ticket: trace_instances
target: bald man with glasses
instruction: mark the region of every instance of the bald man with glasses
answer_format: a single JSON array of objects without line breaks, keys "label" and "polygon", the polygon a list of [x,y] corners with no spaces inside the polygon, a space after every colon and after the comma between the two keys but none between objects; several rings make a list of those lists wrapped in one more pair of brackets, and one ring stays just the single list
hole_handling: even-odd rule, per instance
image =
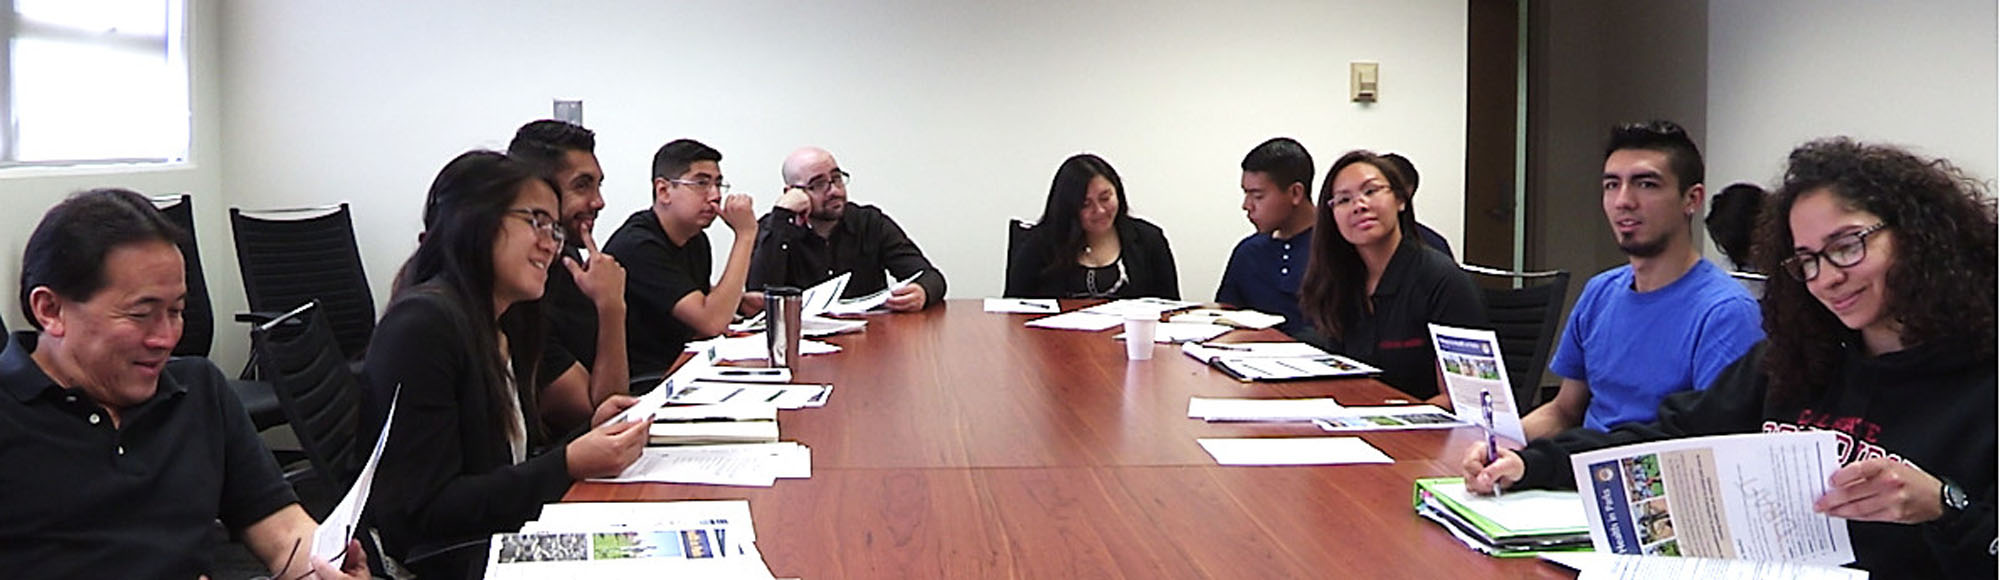
[{"label": "bald man with glasses", "polygon": [[[842,298],[864,296],[884,290],[892,279],[901,280],[921,272],[914,282],[891,293],[887,305],[892,311],[917,311],[943,300],[947,281],[896,222],[875,206],[848,202],[848,184],[851,176],[826,149],[806,146],[789,155],[781,168],[786,187],[771,211],[761,218],[749,273],[748,289],[756,290],[773,285],[810,287],[849,271],[851,275]],[[761,296],[745,300],[747,312],[762,309]]]}]

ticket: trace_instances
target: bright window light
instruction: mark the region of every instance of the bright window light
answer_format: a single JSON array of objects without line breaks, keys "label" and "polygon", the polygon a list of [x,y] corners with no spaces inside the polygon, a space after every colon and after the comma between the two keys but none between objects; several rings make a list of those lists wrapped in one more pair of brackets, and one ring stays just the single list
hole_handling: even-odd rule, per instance
[{"label": "bright window light", "polygon": [[0,150],[0,166],[165,162],[185,160],[189,148],[191,123],[182,0],[0,0],[12,13],[7,22],[5,56],[0,62],[8,86],[0,105],[8,122]]}]

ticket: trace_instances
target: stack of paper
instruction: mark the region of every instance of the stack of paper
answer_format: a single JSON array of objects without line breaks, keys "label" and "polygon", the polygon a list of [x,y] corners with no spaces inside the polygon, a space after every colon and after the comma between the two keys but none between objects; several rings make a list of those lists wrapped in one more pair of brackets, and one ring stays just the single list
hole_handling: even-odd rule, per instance
[{"label": "stack of paper", "polygon": [[[868,321],[832,318],[818,315],[806,314],[801,317],[801,335],[807,337],[821,337],[863,331]],[[763,331],[767,321],[765,313],[759,314],[743,321],[730,325],[729,329],[733,332],[742,333],[757,333]]]},{"label": "stack of paper", "polygon": [[688,405],[710,405],[728,403],[761,403],[788,410],[824,406],[833,386],[824,384],[775,384],[720,382],[701,380],[696,380],[683,383],[676,383],[675,391],[665,396],[664,403]]},{"label": "stack of paper", "polygon": [[646,482],[770,487],[779,478],[809,478],[811,474],[810,449],[795,442],[673,447],[650,447],[643,449],[639,459],[618,476],[591,480],[609,483],[625,483]]},{"label": "stack of paper", "polygon": [[1198,439],[1198,443],[1221,465],[1303,465],[1381,463],[1393,463],[1393,459],[1362,439],[1353,437],[1292,437],[1288,438],[1216,438]]},{"label": "stack of paper", "polygon": [[1585,508],[1577,491],[1537,490],[1508,492],[1502,495],[1484,496],[1473,494],[1466,490],[1462,478],[1424,478],[1416,480],[1413,492],[1413,504],[1417,513],[1440,524],[1468,546],[1483,553],[1505,557],[1529,556],[1550,550],[1588,550],[1591,543]]},{"label": "stack of paper", "polygon": [[1405,430],[1410,429],[1442,429],[1460,427],[1469,425],[1443,409],[1429,405],[1413,405],[1409,406],[1386,406],[1346,407],[1340,415],[1315,419],[1315,424],[1327,431]]},{"label": "stack of paper", "polygon": [[1339,415],[1343,412],[1343,408],[1330,398],[1271,399],[1220,398],[1190,397],[1188,412],[1189,417],[1213,422],[1222,421],[1310,421],[1315,419]]},{"label": "stack of paper", "polygon": [[779,436],[777,417],[777,407],[770,403],[761,401],[663,407],[654,414],[654,421],[649,430],[649,443],[655,445],[698,445],[776,442]]},{"label": "stack of paper", "polygon": [[[1230,327],[1214,324],[1174,322],[1165,322],[1157,324],[1154,338],[1156,343],[1183,343],[1207,341],[1230,331]],[[1122,332],[1113,338],[1124,341],[1126,335]]]},{"label": "stack of paper", "polygon": [[1204,308],[1194,310],[1171,317],[1170,322],[1217,324],[1246,329],[1261,329],[1273,327],[1284,322],[1284,317],[1252,310],[1225,310]]},{"label": "stack of paper", "polygon": [[1123,317],[1093,313],[1079,310],[1057,315],[1039,318],[1026,323],[1027,327],[1067,330],[1101,331],[1123,324]]},{"label": "stack of paper", "polygon": [[1343,356],[1331,354],[1310,345],[1297,342],[1224,343],[1189,343],[1182,345],[1184,353],[1242,381],[1279,381],[1368,376],[1381,373],[1379,369]]},{"label": "stack of paper", "polygon": [[1055,299],[994,298],[985,298],[983,304],[984,312],[995,313],[1053,314],[1060,311],[1058,303]]},{"label": "stack of paper", "polygon": [[[924,270],[919,270],[906,278],[893,281],[882,290],[869,295],[840,300],[827,307],[822,313],[838,315],[857,315],[885,311],[887,302],[891,294],[912,283],[923,274]],[[843,283],[848,274],[842,274]],[[844,282],[840,291],[844,292]]]},{"label": "stack of paper", "polygon": [[1141,297],[1116,300],[1085,308],[1080,311],[1113,316],[1121,319],[1129,317],[1158,317],[1164,313],[1198,306],[1199,303],[1151,297]]},{"label": "stack of paper", "polygon": [[[712,350],[714,359],[723,361],[768,360],[768,347],[765,336],[761,332],[751,335],[728,337],[718,337],[705,340],[688,342],[684,350],[691,352],[703,352]],[[840,352],[841,347],[825,342],[807,339],[801,339],[798,352],[803,355],[830,354]]]},{"label": "stack of paper", "polygon": [[765,580],[773,577],[754,544],[756,537],[746,501],[714,501],[551,504],[544,507],[541,519],[525,524],[520,533],[494,535],[490,547],[486,578],[613,577],[687,577]]},{"label": "stack of paper", "polygon": [[1646,578],[1698,578],[1706,580],[1755,580],[1771,578],[1784,578],[1794,580],[1866,580],[1870,574],[1866,571],[1839,567],[1779,561],[1760,561],[1689,557],[1651,556],[1589,552],[1558,552],[1540,554],[1541,558],[1577,570],[1579,580]]}]

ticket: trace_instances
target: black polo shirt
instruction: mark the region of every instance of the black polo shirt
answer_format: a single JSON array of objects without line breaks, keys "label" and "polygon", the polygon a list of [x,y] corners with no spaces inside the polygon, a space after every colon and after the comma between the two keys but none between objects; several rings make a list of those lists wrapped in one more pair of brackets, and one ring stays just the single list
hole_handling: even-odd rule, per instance
[{"label": "black polo shirt", "polygon": [[203,358],[174,358],[165,368],[152,399],[124,411],[122,425],[114,429],[107,411],[78,389],[62,389],[30,357],[38,334],[24,331],[9,339],[0,362],[0,472],[0,574],[60,578],[193,578],[211,566],[206,538],[216,519],[238,531],[298,501],[218,368]]},{"label": "black polo shirt", "polygon": [[852,272],[843,297],[850,298],[872,294],[887,288],[890,275],[899,280],[922,271],[915,283],[925,289],[927,307],[943,300],[946,289],[946,279],[893,220],[874,206],[850,203],[827,236],[822,237],[812,230],[796,224],[797,214],[787,209],[776,208],[762,217],[746,285],[755,291],[774,284],[806,288],[819,284],[842,272]]},{"label": "black polo shirt", "polygon": [[1439,394],[1434,353],[1427,325],[1432,322],[1456,327],[1489,328],[1480,294],[1468,275],[1442,253],[1406,236],[1386,267],[1371,300],[1374,310],[1368,313],[1357,307],[1342,313],[1343,338],[1328,341],[1332,350],[1383,369],[1382,381],[1420,400]]},{"label": "black polo shirt", "polygon": [[673,244],[650,208],[633,213],[612,235],[601,249],[619,260],[627,274],[625,293],[627,304],[627,351],[631,376],[637,376],[664,371],[677,359],[685,345],[694,335],[693,328],[673,315],[673,305],[692,292],[709,292],[712,261],[710,246],[705,232],[697,232],[684,246]]},{"label": "black polo shirt", "polygon": [[[553,264],[550,271],[542,301],[543,311],[549,325],[541,366],[540,384],[546,385],[566,371],[573,364],[579,364],[589,370],[595,363],[598,324],[595,304],[577,285],[568,268],[561,264]],[[566,244],[559,258],[573,259],[581,264],[583,259],[579,247]]]}]

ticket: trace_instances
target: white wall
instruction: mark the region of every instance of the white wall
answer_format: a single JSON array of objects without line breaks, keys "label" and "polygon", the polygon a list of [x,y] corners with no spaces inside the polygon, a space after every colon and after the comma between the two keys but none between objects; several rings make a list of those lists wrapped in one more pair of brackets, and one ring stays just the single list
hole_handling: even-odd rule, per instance
[{"label": "white wall", "polygon": [[[362,233],[361,250],[380,302],[394,269],[414,246],[421,197],[436,169],[469,147],[502,147],[518,124],[548,115],[551,97],[582,98],[608,180],[598,240],[649,200],[647,169],[653,150],[674,137],[696,137],[724,152],[723,169],[738,193],[753,193],[761,214],[779,192],[781,158],[800,145],[825,145],[854,176],[853,199],[885,207],[950,278],[952,297],[995,296],[1002,288],[1005,218],[1038,216],[1052,173],[1063,158],[1080,150],[1101,153],[1122,172],[1134,210],[1165,227],[1176,250],[1185,297],[1209,300],[1229,250],[1249,228],[1239,209],[1238,163],[1250,147],[1271,136],[1294,135],[1316,154],[1322,168],[1348,148],[1402,150],[1424,168],[1425,190],[1463,191],[1465,5],[1462,0],[1410,2],[981,2],[970,0],[841,2],[455,1],[230,1],[223,10],[225,189],[232,205],[278,207],[353,200]],[[1383,101],[1366,107],[1346,101],[1348,60],[1380,61]],[[1458,244],[1462,199],[1426,195],[1418,200],[1424,219]],[[720,264],[728,239],[719,220],[712,232]]]},{"label": "white wall", "polygon": [[2000,120],[1994,104],[2000,103],[2000,33],[1996,33],[1996,4],[1991,0],[1951,0],[1888,3],[1859,0],[1710,0],[1708,176],[1716,187],[1739,180],[1771,185],[1781,179],[1785,157],[1794,146],[1815,138],[1839,135],[1905,145],[1922,155],[1947,157],[1978,179],[1990,181],[2000,176]]},{"label": "white wall", "polygon": [[0,212],[0,231],[10,232],[0,239],[0,315],[12,331],[30,328],[19,311],[18,288],[21,255],[28,237],[46,209],[73,192],[102,187],[124,187],[150,195],[188,193],[193,196],[198,245],[203,255],[206,280],[213,292],[216,317],[212,357],[230,371],[241,367],[247,351],[247,328],[232,321],[233,313],[244,308],[239,274],[236,268],[221,185],[219,50],[215,2],[189,1],[189,64],[191,72],[191,104],[194,116],[191,157],[187,163],[143,168],[123,167],[89,169],[67,168],[23,168],[0,172],[0,196],[8,209]]}]

